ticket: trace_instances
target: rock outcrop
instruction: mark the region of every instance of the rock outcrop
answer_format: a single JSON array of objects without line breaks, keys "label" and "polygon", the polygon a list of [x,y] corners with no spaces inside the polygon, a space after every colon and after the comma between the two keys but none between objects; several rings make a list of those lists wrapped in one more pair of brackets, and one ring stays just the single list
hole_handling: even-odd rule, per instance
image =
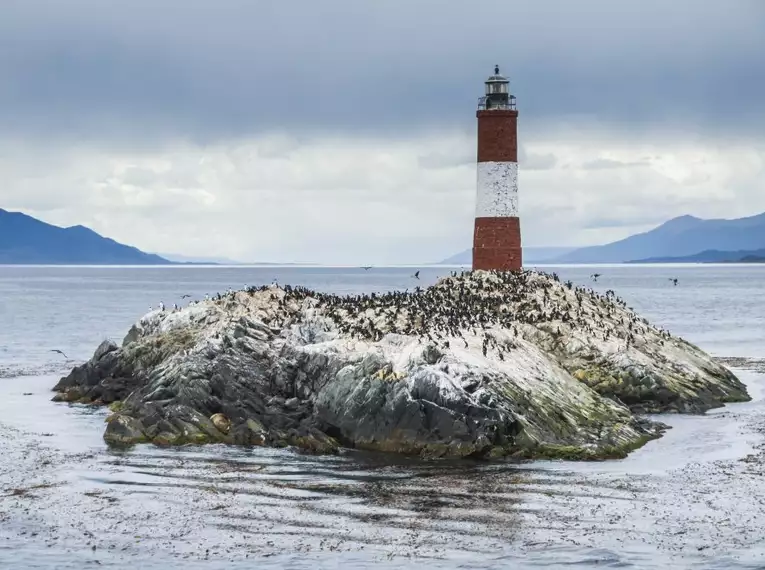
[{"label": "rock outcrop", "polygon": [[478,271],[442,279],[429,289],[342,298],[301,288],[261,287],[230,293],[177,310],[150,312],[132,327],[121,346],[105,341],[91,359],[57,383],[55,400],[110,405],[112,412],[103,438],[115,445],[150,442],[160,445],[215,442],[245,445],[294,446],[321,454],[345,447],[436,457],[559,457],[585,459],[620,457],[660,434],[664,426],[634,414],[667,412],[700,413],[728,402],[749,400],[743,383],[698,348],[655,327],[636,315],[610,291],[605,296],[558,281],[557,276],[532,272],[500,273]]}]

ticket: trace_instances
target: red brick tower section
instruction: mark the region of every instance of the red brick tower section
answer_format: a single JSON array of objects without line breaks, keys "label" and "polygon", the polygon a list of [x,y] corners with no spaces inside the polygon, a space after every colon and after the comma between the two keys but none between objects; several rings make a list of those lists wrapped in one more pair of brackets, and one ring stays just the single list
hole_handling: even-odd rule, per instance
[{"label": "red brick tower section", "polygon": [[486,82],[486,95],[480,99],[477,112],[478,133],[477,140],[477,190],[472,269],[479,270],[517,271],[522,268],[521,234],[518,213],[517,112],[514,96],[509,94],[509,81],[500,74],[497,66],[494,73]]}]

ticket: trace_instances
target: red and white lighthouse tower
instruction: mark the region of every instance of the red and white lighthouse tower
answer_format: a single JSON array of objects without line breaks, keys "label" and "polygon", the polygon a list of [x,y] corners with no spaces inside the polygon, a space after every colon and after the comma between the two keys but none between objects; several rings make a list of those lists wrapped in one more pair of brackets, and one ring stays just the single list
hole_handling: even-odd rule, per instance
[{"label": "red and white lighthouse tower", "polygon": [[479,99],[477,114],[477,195],[474,234],[472,269],[477,270],[520,270],[522,266],[521,238],[518,207],[517,119],[516,98],[509,93],[509,80],[500,74],[497,65],[493,75],[486,80],[485,96]]}]

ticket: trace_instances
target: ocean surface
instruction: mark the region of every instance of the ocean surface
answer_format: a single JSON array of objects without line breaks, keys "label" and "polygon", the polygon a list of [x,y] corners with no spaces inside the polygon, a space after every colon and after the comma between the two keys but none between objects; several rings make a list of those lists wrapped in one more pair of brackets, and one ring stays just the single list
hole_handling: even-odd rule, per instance
[{"label": "ocean surface", "polygon": [[192,447],[170,450],[141,445],[126,453],[107,450],[102,440],[106,410],[50,402],[52,386],[75,365],[89,358],[104,337],[120,342],[132,323],[161,301],[170,306],[185,294],[197,299],[216,292],[277,281],[341,294],[425,287],[457,267],[398,268],[226,267],[0,267],[0,568],[229,568],[638,568],[765,568],[765,472],[761,456],[765,426],[765,381],[761,359],[765,358],[765,265],[609,266],[538,266],[542,270],[602,291],[612,289],[645,317],[720,357],[739,357],[734,370],[748,385],[753,402],[730,405],[701,416],[661,416],[673,429],[623,460],[593,463],[555,462],[512,463],[432,462],[353,452],[316,458],[286,450]]}]

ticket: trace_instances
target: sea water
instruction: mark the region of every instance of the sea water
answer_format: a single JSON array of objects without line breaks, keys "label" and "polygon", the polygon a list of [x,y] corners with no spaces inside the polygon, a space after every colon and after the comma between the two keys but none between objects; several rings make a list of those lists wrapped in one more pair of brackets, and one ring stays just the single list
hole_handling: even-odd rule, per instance
[{"label": "sea water", "polygon": [[[735,370],[749,387],[753,402],[730,405],[701,416],[661,416],[673,429],[623,460],[593,463],[562,462],[490,463],[470,461],[426,462],[393,456],[347,452],[337,456],[311,457],[290,450],[244,449],[216,446],[161,449],[146,445],[122,452],[107,450],[101,438],[107,411],[93,407],[51,403],[51,387],[74,365],[88,359],[104,337],[120,342],[132,323],[161,301],[167,306],[233,288],[277,282],[345,294],[425,287],[458,267],[347,268],[301,267],[1,267],[0,273],[0,568],[311,568],[368,567],[486,568],[615,567],[626,568],[762,568],[765,563],[765,476],[758,454],[765,419],[764,377],[755,370]],[[718,357],[765,358],[765,265],[607,265],[538,268],[603,292],[612,289],[642,315]]]}]

